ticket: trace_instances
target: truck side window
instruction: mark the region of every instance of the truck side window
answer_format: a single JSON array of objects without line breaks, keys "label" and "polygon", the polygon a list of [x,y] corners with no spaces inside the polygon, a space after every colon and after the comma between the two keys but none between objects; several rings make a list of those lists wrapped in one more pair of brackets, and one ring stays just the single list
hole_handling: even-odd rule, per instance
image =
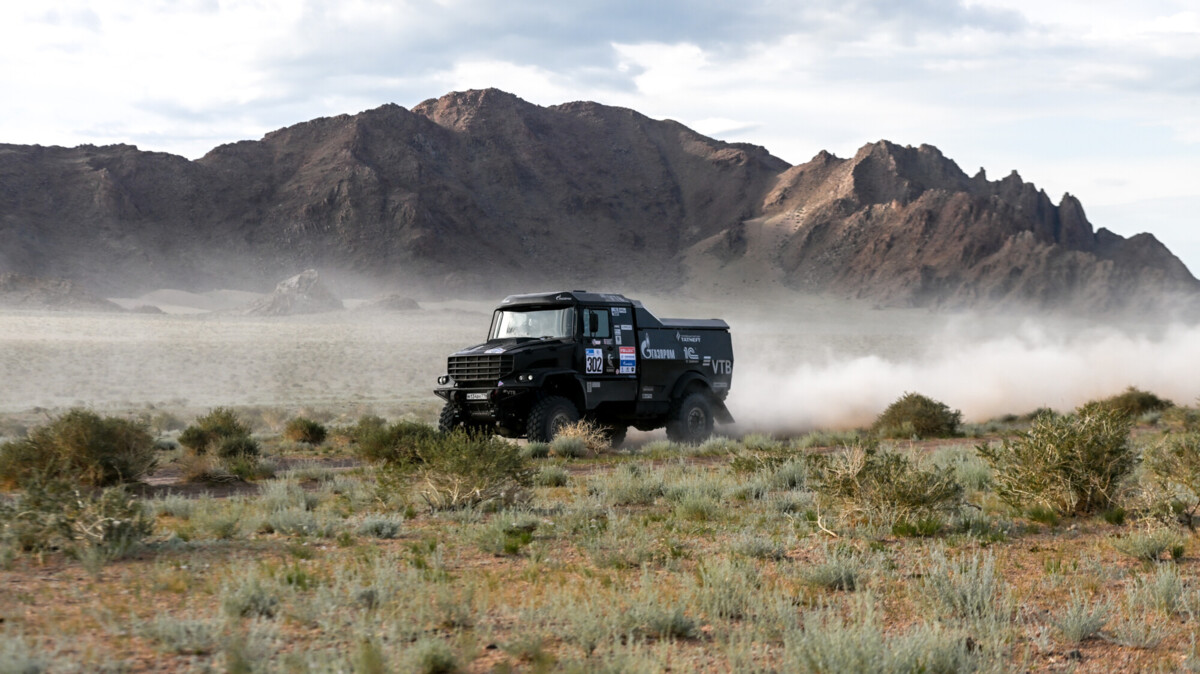
[{"label": "truck side window", "polygon": [[605,308],[586,308],[583,312],[583,337],[593,339],[608,339],[612,337],[609,309]]}]

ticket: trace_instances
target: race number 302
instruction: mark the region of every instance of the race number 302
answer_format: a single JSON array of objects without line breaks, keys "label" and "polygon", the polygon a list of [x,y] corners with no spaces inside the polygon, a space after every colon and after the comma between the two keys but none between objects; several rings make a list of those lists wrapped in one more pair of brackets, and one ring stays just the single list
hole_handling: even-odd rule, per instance
[{"label": "race number 302", "polygon": [[601,374],[604,370],[604,361],[601,349],[590,349],[586,349],[585,364],[585,374]]}]

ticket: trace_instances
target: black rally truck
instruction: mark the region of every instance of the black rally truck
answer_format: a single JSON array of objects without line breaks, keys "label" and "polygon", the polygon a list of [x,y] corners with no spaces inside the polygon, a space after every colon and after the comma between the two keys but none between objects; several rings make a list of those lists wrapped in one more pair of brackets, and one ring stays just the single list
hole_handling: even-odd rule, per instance
[{"label": "black rally truck", "polygon": [[442,430],[461,428],[549,442],[560,428],[584,417],[600,425],[618,445],[631,425],[642,431],[666,427],[669,438],[682,442],[698,442],[710,436],[715,422],[734,422],[724,403],[732,383],[733,355],[728,323],[722,320],[658,319],[639,302],[617,294],[568,291],[508,296],[494,312],[487,342],[458,351],[449,357],[447,373],[438,378],[437,395],[446,401],[439,420]]}]

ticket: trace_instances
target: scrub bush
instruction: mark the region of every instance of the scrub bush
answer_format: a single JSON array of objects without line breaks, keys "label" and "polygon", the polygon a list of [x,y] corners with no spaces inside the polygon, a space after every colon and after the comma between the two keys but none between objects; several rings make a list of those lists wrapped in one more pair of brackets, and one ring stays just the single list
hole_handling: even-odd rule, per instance
[{"label": "scrub bush", "polygon": [[893,515],[902,520],[914,519],[957,507],[962,502],[963,488],[956,480],[952,468],[923,467],[904,455],[895,452],[868,447],[855,447],[847,449],[816,466],[815,490],[823,496],[844,501],[849,508],[858,510],[868,516]]},{"label": "scrub bush", "polygon": [[156,464],[154,441],[144,425],[116,417],[102,417],[85,409],[73,409],[44,425],[33,429],[27,437],[0,445],[0,483],[11,488],[32,479],[60,479],[84,486],[106,486],[138,480],[152,470]]},{"label": "scrub bush", "polygon": [[528,489],[532,484],[535,472],[518,445],[498,437],[457,431],[444,433],[425,425],[408,422],[399,422],[392,426],[379,429],[360,442],[360,455],[381,463],[381,486],[386,489],[393,489],[405,483],[413,483],[418,494],[433,511],[485,505],[512,505],[529,499]]},{"label": "scrub bush", "polygon": [[327,436],[327,430],[321,423],[304,417],[297,417],[287,423],[283,435],[288,440],[313,445],[319,445],[324,442]]},{"label": "scrub bush", "polygon": [[882,437],[906,437],[936,438],[957,436],[961,420],[961,411],[951,409],[944,404],[917,393],[909,392],[902,396],[886,408],[875,421],[872,430]]},{"label": "scrub bush", "polygon": [[1166,500],[1175,501],[1160,508],[1178,517],[1190,528],[1195,529],[1198,508],[1200,510],[1200,433],[1171,434],[1161,441],[1147,449],[1143,456],[1145,466]]},{"label": "scrub bush", "polygon": [[1092,403],[1119,413],[1131,418],[1136,419],[1149,412],[1160,412],[1175,405],[1171,401],[1163,399],[1152,393],[1130,386],[1124,392]]},{"label": "scrub bush", "polygon": [[134,549],[152,532],[153,524],[151,516],[141,501],[125,492],[123,487],[112,487],[98,491],[82,491],[62,479],[45,481],[31,480],[23,485],[24,492],[10,503],[0,502],[0,540],[22,551],[38,554],[51,551],[65,551],[82,559],[89,551],[110,560],[126,555]]},{"label": "scrub bush", "polygon": [[1137,457],[1128,440],[1132,419],[1121,412],[1096,404],[1087,404],[1071,415],[1039,417],[1029,429],[998,445],[979,445],[976,450],[992,467],[996,492],[1002,500],[1014,507],[1044,506],[1064,515],[1100,512],[1112,507],[1123,483],[1134,467]]},{"label": "scrub bush", "polygon": [[234,453],[244,454],[251,451],[252,443],[252,453],[257,454],[259,446],[250,439],[251,430],[249,426],[240,420],[235,412],[229,408],[217,407],[204,416],[198,418],[181,433],[178,440],[181,445],[196,454],[204,454],[214,447],[220,456],[230,456]]},{"label": "scrub bush", "polygon": [[419,462],[422,452],[427,452],[440,442],[440,433],[435,428],[418,422],[400,421],[390,425],[377,417],[364,417],[352,431],[356,452],[363,460],[390,465],[406,465]]}]

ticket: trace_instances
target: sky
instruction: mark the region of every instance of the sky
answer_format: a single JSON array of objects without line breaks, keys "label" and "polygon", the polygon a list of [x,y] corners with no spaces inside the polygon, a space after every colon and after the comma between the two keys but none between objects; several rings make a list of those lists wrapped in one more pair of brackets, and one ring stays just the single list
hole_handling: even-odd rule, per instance
[{"label": "sky", "polygon": [[573,0],[496,2],[492,0],[43,0],[0,5],[0,143],[62,145],[126,143],[196,159],[219,144],[261,137],[269,131],[321,116],[354,113],[389,103],[410,107],[452,91],[496,86],[542,106],[583,99],[634,109],[656,119],[673,119],[718,139],[759,144],[790,163],[803,163],[823,149],[847,157],[865,144],[883,139],[906,145],[933,144],[971,175],[982,167],[993,181],[1015,171],[1058,201],[1067,191],[1080,199],[1092,223],[1127,236],[1149,230],[1200,274],[1200,3],[1196,0],[847,0]]}]

